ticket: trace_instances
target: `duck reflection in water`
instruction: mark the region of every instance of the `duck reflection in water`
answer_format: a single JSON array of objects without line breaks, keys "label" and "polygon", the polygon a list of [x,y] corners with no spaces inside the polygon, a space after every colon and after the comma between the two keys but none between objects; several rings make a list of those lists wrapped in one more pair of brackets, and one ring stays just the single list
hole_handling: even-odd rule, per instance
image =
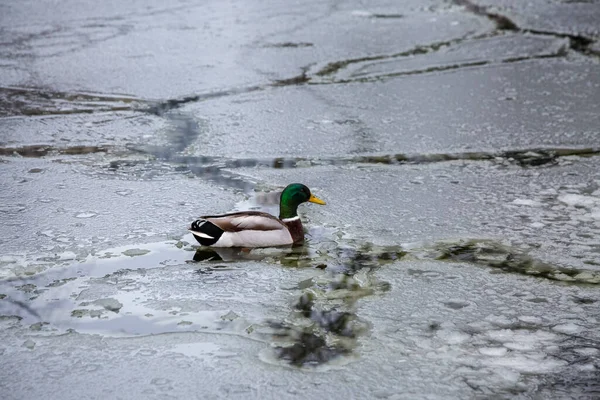
[{"label": "duck reflection in water", "polygon": [[261,261],[268,258],[275,259],[286,264],[292,264],[297,263],[301,259],[308,258],[308,250],[303,246],[287,247],[261,248],[214,248],[202,247],[197,249],[193,257],[193,261],[198,262],[223,262],[246,261]]}]

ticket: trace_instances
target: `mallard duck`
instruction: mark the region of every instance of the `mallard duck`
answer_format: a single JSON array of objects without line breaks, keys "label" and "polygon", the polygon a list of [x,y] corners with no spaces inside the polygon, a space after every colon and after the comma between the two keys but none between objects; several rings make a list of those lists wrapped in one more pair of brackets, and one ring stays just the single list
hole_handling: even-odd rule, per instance
[{"label": "mallard duck", "polygon": [[308,202],[325,205],[324,201],[311,194],[310,188],[302,184],[296,183],[287,186],[280,195],[280,209],[279,218],[264,212],[250,211],[239,212],[210,216],[203,216],[192,223],[189,229],[199,243],[204,246],[217,247],[267,247],[300,244],[304,242],[304,233],[302,224],[297,212],[297,208],[301,203]]}]

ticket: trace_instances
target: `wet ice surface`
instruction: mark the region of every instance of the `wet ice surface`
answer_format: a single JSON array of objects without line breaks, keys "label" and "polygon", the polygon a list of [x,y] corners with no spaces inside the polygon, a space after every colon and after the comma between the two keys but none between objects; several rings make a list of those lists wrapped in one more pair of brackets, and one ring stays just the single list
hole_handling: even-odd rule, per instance
[{"label": "wet ice surface", "polygon": [[555,1],[537,0],[528,2],[527,7],[519,7],[518,3],[508,0],[495,1],[489,0],[468,0],[466,1],[457,1],[457,3],[471,4],[486,7],[490,13],[499,13],[508,17],[520,28],[535,31],[569,35],[593,39],[598,37],[600,33],[600,27],[597,22],[600,17],[600,11],[594,1],[578,0]]},{"label": "wet ice surface", "polygon": [[[211,120],[211,134],[199,135],[196,145],[189,150],[229,157],[315,157],[341,156],[346,154],[449,153],[460,151],[482,151],[496,149],[533,149],[539,147],[598,146],[598,136],[590,124],[599,121],[598,106],[589,98],[598,98],[599,86],[596,63],[533,60],[511,65],[491,65],[477,70],[461,69],[450,74],[419,74],[410,78],[391,79],[383,75],[381,81],[343,85],[324,85],[283,88],[277,91],[244,94],[234,98],[222,98],[206,104],[191,104],[183,108],[194,116]],[[395,63],[372,64],[389,67],[391,75],[398,71]],[[455,62],[453,53],[448,49],[449,63]],[[245,139],[242,144],[239,139],[241,134]],[[551,95],[560,92],[566,96]],[[528,85],[520,85],[523,79]]]},{"label": "wet ice surface", "polygon": [[[203,390],[202,396],[223,396],[233,391],[240,396],[257,396],[265,390],[285,397],[318,395],[332,391],[365,396],[402,396],[465,397],[473,393],[515,395],[538,391],[538,385],[551,387],[571,375],[594,388],[598,355],[597,304],[600,298],[595,287],[555,285],[543,279],[496,273],[469,263],[432,261],[413,248],[405,254],[397,248],[364,248],[357,253],[352,251],[351,241],[334,245],[323,238],[313,240],[308,255],[268,250],[257,251],[256,261],[212,261],[190,262],[197,254],[181,241],[109,249],[79,264],[33,277],[3,283],[3,314],[23,318],[5,317],[1,351],[13,373],[3,377],[3,383],[20,385],[22,381],[51,379],[49,388],[58,396],[69,398],[72,385],[101,377],[113,383],[103,391],[109,396],[142,363],[147,370],[135,382],[117,393],[137,397],[163,391],[178,397],[188,394],[188,379],[199,373],[214,377],[216,384]],[[22,388],[29,395],[41,394],[39,385]],[[291,360],[300,360],[301,371],[284,367]],[[310,346],[322,333],[329,342]],[[15,367],[25,362],[30,366],[26,372]],[[336,314],[348,315],[340,326]],[[319,230],[309,230],[314,239],[319,237]],[[576,385],[574,389],[584,391],[586,386]],[[266,380],[276,387],[264,388]],[[321,370],[320,377],[310,370]]]},{"label": "wet ice surface", "polygon": [[[256,383],[274,379],[289,391],[282,393],[272,388],[280,396],[315,396],[321,392],[347,390],[365,396],[469,396],[474,392],[482,394],[526,395],[565,380],[570,374],[580,380],[574,390],[583,391],[596,382],[598,353],[597,305],[600,300],[596,286],[570,286],[519,274],[486,264],[487,256],[467,257],[468,243],[455,239],[437,244],[406,243],[402,246],[371,246],[354,224],[346,224],[343,229],[327,226],[328,215],[307,209],[309,245],[299,251],[267,249],[247,253],[233,250],[195,252],[190,234],[173,241],[106,248],[80,262],[69,261],[64,267],[48,269],[45,273],[4,281],[0,290],[5,297],[2,312],[6,316],[2,351],[15,366],[37,358],[39,367],[27,372],[27,379],[53,378],[52,390],[69,399],[68,387],[87,376],[122,382],[121,364],[146,364],[152,374],[127,390],[128,396],[141,396],[163,390],[177,397],[187,394],[190,369],[219,377],[220,385],[205,389],[203,395],[224,396],[233,390],[240,396],[258,396],[265,387]],[[317,188],[332,206],[341,201],[334,191]],[[500,258],[508,259],[499,246],[479,239],[479,247],[500,252]],[[570,195],[568,207],[590,201],[588,196]],[[56,356],[62,346],[69,346],[69,362]],[[375,236],[400,244],[402,238],[390,239],[390,233],[377,231]],[[13,373],[4,381],[17,383],[26,377]],[[340,207],[338,227],[347,221],[344,208]],[[327,373],[327,378],[314,378],[313,367]],[[289,363],[303,366],[303,372],[284,367]],[[258,206],[256,201],[239,203],[238,207]],[[411,233],[411,237],[436,237],[432,234]],[[36,395],[40,389],[31,386],[25,393]],[[364,377],[366,371],[377,371],[377,375]],[[274,375],[271,365],[283,367]],[[69,260],[72,254],[56,254]],[[232,368],[243,373],[231,375]]]},{"label": "wet ice surface", "polygon": [[231,195],[212,185],[199,182],[191,182],[186,174],[178,173],[173,166],[160,163],[149,165],[145,159],[122,160],[112,163],[102,156],[98,158],[88,157],[83,161],[71,158],[52,159],[24,159],[14,158],[2,166],[5,185],[12,189],[1,192],[2,204],[0,208],[4,222],[3,235],[0,241],[3,249],[2,276],[32,274],[43,271],[61,259],[61,254],[68,252],[78,259],[119,244],[156,241],[156,237],[180,236],[190,217],[204,204],[210,204],[213,208],[227,211],[227,199],[233,199]]},{"label": "wet ice surface", "polygon": [[[199,398],[593,398],[599,394],[600,192],[597,31],[593,23],[599,7],[593,2],[537,2],[530,3],[469,1],[245,3],[216,2],[136,3],[97,7],[96,3],[59,4],[23,2],[0,6],[3,40],[0,56],[0,221],[3,227],[0,239],[0,398],[48,397]],[[307,245],[297,249],[199,251],[185,227],[200,214],[252,209],[277,213],[276,191],[292,181],[305,182],[328,206],[303,205],[301,211],[307,230]]]}]

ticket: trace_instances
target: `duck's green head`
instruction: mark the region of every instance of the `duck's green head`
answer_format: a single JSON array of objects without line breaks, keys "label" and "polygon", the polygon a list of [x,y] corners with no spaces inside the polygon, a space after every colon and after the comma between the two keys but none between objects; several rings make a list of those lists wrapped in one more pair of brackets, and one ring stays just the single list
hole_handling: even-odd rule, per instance
[{"label": "duck's green head", "polygon": [[310,190],[306,185],[295,183],[287,186],[282,192],[280,200],[280,219],[297,217],[297,208],[301,203],[308,202],[324,205],[326,204],[324,201],[311,194]]}]

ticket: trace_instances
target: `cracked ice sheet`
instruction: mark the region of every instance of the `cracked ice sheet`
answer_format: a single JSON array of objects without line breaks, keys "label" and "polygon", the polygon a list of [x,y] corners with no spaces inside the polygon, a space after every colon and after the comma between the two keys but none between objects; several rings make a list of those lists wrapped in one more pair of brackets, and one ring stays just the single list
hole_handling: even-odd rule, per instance
[{"label": "cracked ice sheet", "polygon": [[50,145],[56,148],[67,148],[71,146],[105,146],[124,151],[127,145],[143,143],[147,144],[156,141],[167,128],[169,124],[163,119],[149,114],[134,112],[106,112],[108,113],[41,116],[31,117],[19,117],[3,118],[0,127],[0,146],[9,148],[36,145]]},{"label": "cracked ice sheet", "polygon": [[469,40],[447,46],[423,56],[396,57],[375,61],[367,61],[350,65],[332,77],[340,80],[367,79],[376,80],[395,75],[409,74],[421,71],[432,71],[436,69],[445,69],[460,68],[460,66],[481,63],[496,63],[519,59],[537,58],[557,56],[565,52],[568,47],[568,40],[549,36],[532,36],[507,34],[492,37]]},{"label": "cracked ice sheet", "polygon": [[[361,9],[351,8],[352,3],[345,3],[342,8],[333,12],[328,16],[278,34],[271,35],[261,39],[257,47],[247,57],[250,65],[279,79],[288,78],[299,74],[301,68],[310,67],[308,71],[316,71],[324,67],[329,63],[343,63],[349,60],[377,56],[386,56],[409,51],[436,43],[455,41],[491,32],[494,28],[494,24],[486,20],[455,9],[444,9],[439,12],[426,11],[412,12],[405,5],[393,8],[370,12],[371,8]],[[408,12],[401,18],[379,18],[375,15],[398,14]],[[374,10],[378,10],[377,4],[369,4]],[[329,37],[337,37],[336,41],[332,42]],[[283,43],[289,47],[277,46]],[[300,46],[293,47],[294,43]],[[286,71],[287,75],[280,73]]]},{"label": "cracked ice sheet", "polygon": [[198,138],[191,150],[197,155],[220,155],[228,157],[336,157],[359,154],[432,153],[565,146],[599,146],[600,142],[597,128],[600,124],[597,102],[600,80],[595,63],[558,60],[536,60],[517,63],[496,65],[389,79],[379,82],[291,87],[276,89],[188,105],[184,109],[208,122],[209,130]]},{"label": "cracked ice sheet", "polygon": [[598,22],[600,18],[600,6],[598,2],[583,0],[564,0],[560,1],[534,0],[524,2],[516,0],[471,0],[470,3],[488,7],[490,12],[506,16],[514,22],[520,29],[532,30],[595,38],[600,37],[600,26]]},{"label": "cracked ice sheet", "polygon": [[[6,63],[0,81],[1,86],[44,86],[67,91],[84,91],[128,94],[150,99],[164,99],[239,87],[266,84],[273,80],[294,77],[310,63],[335,61],[342,58],[403,51],[416,46],[490,31],[495,27],[491,22],[440,2],[412,2],[401,6],[380,2],[366,6],[357,1],[340,6],[335,2],[307,1],[292,3],[276,0],[268,2],[247,2],[242,5],[229,1],[212,1],[194,5],[181,0],[166,7],[161,2],[134,2],[126,6],[108,5],[99,6],[94,2],[5,6],[1,22],[7,41],[0,56]],[[404,18],[394,19],[364,17],[368,12],[402,14]],[[333,45],[330,39],[333,35],[339,38]],[[310,45],[294,47],[297,43]],[[277,46],[288,43],[292,46]]]},{"label": "cracked ice sheet", "polygon": [[[134,2],[127,6],[119,4],[99,4],[89,1],[84,2],[57,4],[37,4],[26,7],[9,7],[2,21],[9,39],[5,57],[10,60],[16,55],[24,60],[18,70],[23,78],[19,82],[13,75],[8,75],[9,81],[2,80],[3,85],[49,86],[60,90],[126,93],[157,99],[176,97],[190,93],[190,85],[200,91],[256,83],[261,80],[259,75],[240,66],[239,54],[240,40],[247,45],[248,22],[256,19],[255,15],[235,12],[235,4],[224,2],[193,4],[183,1],[175,2],[166,6],[161,2]],[[33,15],[23,18],[22,13],[31,10]],[[38,23],[14,24],[25,20]],[[237,17],[246,21],[236,21]],[[28,46],[18,46],[23,42]]]}]

